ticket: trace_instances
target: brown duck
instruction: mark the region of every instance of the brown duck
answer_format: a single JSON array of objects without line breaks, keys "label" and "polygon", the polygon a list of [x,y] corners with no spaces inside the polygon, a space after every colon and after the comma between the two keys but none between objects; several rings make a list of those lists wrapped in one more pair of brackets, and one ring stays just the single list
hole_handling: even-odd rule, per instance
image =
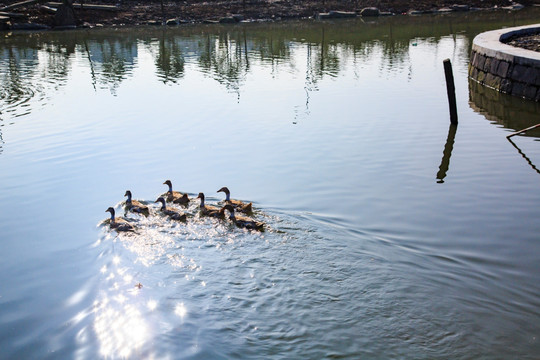
[{"label": "brown duck", "polygon": [[208,216],[216,217],[220,217],[222,218],[224,217],[224,213],[225,207],[221,208],[214,206],[205,204],[205,196],[202,192],[198,194],[197,198],[201,199],[200,200],[200,209],[201,215]]},{"label": "brown duck", "polygon": [[163,213],[173,220],[186,221],[187,217],[185,213],[182,212],[172,208],[168,208],[167,209],[165,200],[163,197],[159,197],[155,202],[160,202],[162,205],[160,209],[162,213]]},{"label": "brown duck", "polygon": [[111,215],[110,221],[109,224],[111,228],[116,230],[117,231],[135,231],[135,227],[122,217],[115,217],[115,211],[113,207],[110,207],[105,211],[110,213]]},{"label": "brown duck", "polygon": [[222,208],[229,211],[230,213],[229,219],[237,226],[243,228],[260,231],[264,231],[265,224],[263,222],[257,221],[251,218],[244,216],[235,215],[233,205],[227,204]]},{"label": "brown duck", "polygon": [[140,202],[136,200],[132,200],[132,194],[130,190],[127,190],[124,196],[128,196],[125,204],[126,210],[141,214],[148,216],[149,214],[149,210],[148,206],[143,204]]},{"label": "brown duck", "polygon": [[227,195],[225,200],[226,204],[230,204],[232,206],[238,211],[240,211],[246,213],[251,213],[252,211],[252,203],[245,203],[239,200],[236,200],[230,199],[230,192],[228,188],[226,187],[222,187],[216,192],[223,192]]},{"label": "brown duck", "polygon": [[165,197],[167,202],[171,202],[184,205],[189,203],[189,199],[187,194],[172,190],[172,184],[170,180],[166,180],[163,184],[168,185],[169,189],[166,193],[161,196]]}]

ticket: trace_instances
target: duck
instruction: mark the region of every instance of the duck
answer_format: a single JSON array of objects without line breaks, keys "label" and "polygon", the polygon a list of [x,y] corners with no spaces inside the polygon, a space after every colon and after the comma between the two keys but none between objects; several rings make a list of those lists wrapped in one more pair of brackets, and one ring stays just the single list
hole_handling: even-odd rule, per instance
[{"label": "duck", "polygon": [[109,212],[111,214],[110,223],[110,227],[118,231],[135,231],[135,227],[122,217],[115,217],[115,211],[113,207],[109,207],[105,212]]},{"label": "duck", "polygon": [[143,204],[140,202],[136,200],[132,200],[132,194],[130,190],[127,190],[124,196],[127,196],[126,205],[126,210],[130,210],[133,212],[141,214],[148,216],[149,214],[149,210],[148,206]]},{"label": "duck", "polygon": [[230,192],[228,188],[226,187],[222,187],[216,192],[223,192],[227,195],[225,200],[226,204],[230,204],[232,206],[237,210],[246,213],[252,213],[252,203],[245,203],[239,200],[234,200],[230,199]]},{"label": "duck", "polygon": [[205,204],[205,196],[202,192],[198,194],[197,198],[201,199],[200,200],[200,207],[201,215],[207,216],[218,217],[224,217],[224,213],[225,207],[221,208],[214,206]]},{"label": "duck", "polygon": [[173,220],[186,221],[187,217],[186,214],[175,209],[166,207],[166,202],[164,198],[163,197],[159,197],[155,202],[159,202],[163,205],[160,209],[162,212]]},{"label": "duck", "polygon": [[247,229],[260,231],[264,231],[264,223],[245,216],[239,216],[235,215],[235,211],[233,205],[228,204],[223,207],[224,210],[228,210],[230,214],[229,219],[237,226],[241,228],[245,228]]},{"label": "duck", "polygon": [[189,199],[187,194],[172,190],[172,183],[170,180],[166,180],[163,184],[168,185],[169,189],[166,193],[161,196],[167,197],[166,198],[167,202],[171,202],[179,204],[185,205],[189,203]]}]

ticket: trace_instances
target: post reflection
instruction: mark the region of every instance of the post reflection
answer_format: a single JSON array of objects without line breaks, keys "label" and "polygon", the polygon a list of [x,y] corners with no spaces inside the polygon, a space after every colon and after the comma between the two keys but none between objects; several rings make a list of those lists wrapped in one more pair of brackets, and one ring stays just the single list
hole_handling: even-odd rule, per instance
[{"label": "post reflection", "polygon": [[447,138],[443,152],[443,157],[436,176],[437,180],[437,183],[444,183],[444,179],[446,176],[449,169],[450,160],[452,152],[456,134],[457,128],[457,124],[450,124]]}]

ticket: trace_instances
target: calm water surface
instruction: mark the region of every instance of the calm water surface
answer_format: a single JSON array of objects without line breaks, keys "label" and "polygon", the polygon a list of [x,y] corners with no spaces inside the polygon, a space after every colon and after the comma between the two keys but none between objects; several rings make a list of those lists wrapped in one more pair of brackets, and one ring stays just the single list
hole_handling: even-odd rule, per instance
[{"label": "calm water surface", "polygon": [[[304,22],[58,32],[5,34],[0,42],[0,357],[18,359],[154,358],[158,359],[381,358],[450,359],[507,358],[532,359],[540,357],[540,170],[539,132],[506,140],[508,133],[540,122],[539,105],[497,94],[467,81],[467,66],[472,38],[481,31],[537,22],[540,11],[530,8],[523,12],[469,13],[458,16],[392,17],[374,21]],[[196,200],[185,210],[193,214],[185,224],[172,222],[155,213],[147,218],[127,214],[137,227],[137,234],[119,235],[102,224],[111,205],[120,213],[125,190],[157,210],[154,200],[166,190],[165,179],[192,197],[204,191],[210,204],[224,199],[217,189],[228,185],[233,197],[254,202],[255,217],[268,223],[264,234],[240,230],[225,222],[199,217]],[[447,57],[453,62],[460,126],[450,128],[442,61]]]}]

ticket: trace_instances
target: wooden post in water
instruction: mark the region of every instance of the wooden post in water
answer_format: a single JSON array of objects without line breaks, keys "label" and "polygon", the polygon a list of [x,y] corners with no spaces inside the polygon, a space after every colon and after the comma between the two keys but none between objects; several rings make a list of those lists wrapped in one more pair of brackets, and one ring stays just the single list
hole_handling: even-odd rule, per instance
[{"label": "wooden post in water", "polygon": [[451,123],[457,125],[458,122],[457,111],[455,93],[455,88],[453,74],[452,67],[451,63],[449,59],[445,59],[443,62],[446,81],[448,99],[449,103],[450,113],[450,119]]}]

